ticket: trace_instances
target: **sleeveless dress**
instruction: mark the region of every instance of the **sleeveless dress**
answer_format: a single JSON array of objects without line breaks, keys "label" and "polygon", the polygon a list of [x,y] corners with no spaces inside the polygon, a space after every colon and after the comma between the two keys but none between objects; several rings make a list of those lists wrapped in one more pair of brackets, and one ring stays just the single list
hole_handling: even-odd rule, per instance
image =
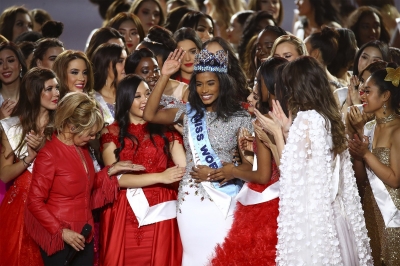
[{"label": "sleeveless dress", "polygon": [[[238,202],[235,211],[233,224],[223,244],[217,246],[214,259],[210,263],[214,266],[247,265],[251,266],[266,265],[275,265],[277,237],[277,222],[279,203],[279,197],[268,201],[246,206]],[[248,182],[248,187],[253,190],[258,192],[262,192],[267,188],[279,180],[279,170],[274,160],[272,158],[272,172],[270,181],[266,184],[259,184]],[[257,153],[256,144],[254,141],[254,152]]]},{"label": "sleeveless dress", "polygon": [[[371,240],[372,255],[374,259],[375,265],[384,265],[389,266],[396,265],[400,265],[400,227],[386,226],[380,209],[375,198],[373,190],[369,181],[367,179],[363,203],[364,214],[369,236]],[[373,135],[377,121],[373,120],[366,124],[364,131],[365,135],[370,137],[370,148],[373,154],[378,158],[380,162],[388,166],[390,165],[390,148],[376,147],[372,149]],[[399,214],[400,206],[400,189],[395,189],[390,187],[382,182],[383,186],[394,205],[393,207],[396,209]]]},{"label": "sleeveless dress", "polygon": [[[117,266],[128,265],[140,265],[171,266],[180,265],[182,256],[182,247],[176,218],[141,226],[139,228],[139,223],[127,199],[127,189],[121,188],[116,201],[104,209],[101,216],[100,245],[100,264]],[[164,141],[161,136],[153,136],[155,147],[149,136],[148,123],[136,125],[130,124],[127,132],[136,136],[139,146],[135,145],[131,140],[125,138],[125,146],[120,154],[120,161],[129,160],[136,164],[142,165],[147,169],[136,174],[155,173],[161,173],[169,167],[173,166],[173,162],[169,158],[163,151]],[[177,184],[156,184],[142,188],[145,195],[150,206],[172,200],[176,200],[177,196]],[[101,148],[105,143],[113,142],[118,148],[120,145],[118,139],[119,128],[116,122],[107,127],[108,133],[102,135],[101,142]],[[171,141],[177,140],[182,143],[182,139],[179,133],[165,132],[165,136]]]},{"label": "sleeveless dress", "polygon": [[[30,236],[25,229],[24,214],[26,207],[26,202],[30,187],[32,178],[32,165],[15,179],[13,184],[6,193],[0,207],[0,265],[3,266],[13,265],[17,266],[32,265],[43,265],[42,258],[40,252],[39,247],[36,243]],[[1,124],[4,135],[4,129],[9,128],[13,133],[8,132],[7,137],[10,143],[11,147],[17,147],[18,143],[22,136],[21,131],[14,127],[20,123],[17,117],[2,119]],[[22,159],[28,153],[24,153],[21,156]],[[16,160],[19,162],[20,158]]]}]

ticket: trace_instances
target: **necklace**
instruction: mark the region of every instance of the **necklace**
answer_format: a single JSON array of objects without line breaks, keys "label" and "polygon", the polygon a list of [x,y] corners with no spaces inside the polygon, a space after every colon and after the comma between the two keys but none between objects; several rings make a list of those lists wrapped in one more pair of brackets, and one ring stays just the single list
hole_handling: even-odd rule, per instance
[{"label": "necklace", "polygon": [[392,121],[395,120],[398,116],[396,113],[392,113],[392,114],[386,117],[380,118],[376,118],[376,123],[379,124],[384,124]]}]

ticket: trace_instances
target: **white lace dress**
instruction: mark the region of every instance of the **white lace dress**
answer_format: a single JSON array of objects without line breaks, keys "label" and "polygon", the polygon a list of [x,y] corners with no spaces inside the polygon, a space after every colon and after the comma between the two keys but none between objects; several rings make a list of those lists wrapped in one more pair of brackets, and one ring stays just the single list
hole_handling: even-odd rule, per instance
[{"label": "white lace dress", "polygon": [[348,150],[343,152],[335,157],[332,148],[332,137],[324,118],[314,110],[299,112],[290,129],[289,136],[281,158],[280,196],[278,226],[277,265],[373,265],[368,237],[359,196]]}]

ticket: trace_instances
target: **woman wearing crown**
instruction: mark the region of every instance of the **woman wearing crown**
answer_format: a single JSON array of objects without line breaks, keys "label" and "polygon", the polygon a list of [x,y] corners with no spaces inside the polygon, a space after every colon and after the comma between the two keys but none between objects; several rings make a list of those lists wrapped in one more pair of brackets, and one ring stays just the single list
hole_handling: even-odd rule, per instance
[{"label": "woman wearing crown", "polygon": [[[354,159],[354,169],[359,187],[365,188],[363,203],[364,213],[368,234],[371,240],[372,255],[376,265],[399,265],[400,257],[400,171],[400,122],[399,110],[400,98],[400,69],[386,68],[374,72],[367,80],[360,93],[363,104],[364,112],[374,114],[376,119],[367,123],[364,128],[364,136],[354,135],[354,139],[349,140],[350,152]],[[350,111],[350,116],[355,116],[359,112],[356,107]]]},{"label": "woman wearing crown", "polygon": [[[179,122],[183,124],[183,134],[186,151],[186,171],[180,184],[178,194],[177,217],[183,248],[183,258],[182,265],[206,265],[212,257],[216,245],[223,242],[225,237],[231,226],[233,218],[233,212],[236,205],[235,197],[242,185],[242,181],[232,178],[231,173],[221,172],[219,181],[209,182],[209,175],[214,168],[219,168],[231,161],[231,151],[237,147],[237,134],[240,127],[252,128],[251,119],[248,113],[241,108],[240,102],[230,95],[235,95],[236,85],[232,78],[227,74],[228,64],[227,54],[221,50],[213,54],[204,49],[195,57],[194,72],[189,84],[189,103],[176,105],[169,109],[157,110],[163,90],[171,74],[175,73],[179,68],[184,52],[180,49],[170,54],[162,69],[162,74],[148,100],[144,113],[144,119],[153,123],[168,124]],[[243,164],[239,166],[242,170],[251,170],[251,165],[243,158]],[[195,174],[190,174],[195,168]]]}]

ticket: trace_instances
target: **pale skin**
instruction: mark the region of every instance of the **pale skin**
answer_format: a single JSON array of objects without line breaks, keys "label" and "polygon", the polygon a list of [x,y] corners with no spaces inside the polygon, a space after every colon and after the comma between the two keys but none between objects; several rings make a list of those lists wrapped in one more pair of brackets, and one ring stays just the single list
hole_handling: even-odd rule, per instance
[{"label": "pale skin", "polygon": [[[364,136],[362,130],[357,130],[358,134],[354,134],[353,138],[349,140],[349,150],[354,159],[353,166],[357,180],[357,183],[362,186],[365,182],[367,177],[365,165],[368,165],[378,178],[383,182],[389,186],[396,189],[400,187],[400,166],[398,162],[400,158],[399,154],[400,150],[400,120],[397,116],[397,118],[387,123],[380,124],[376,124],[372,146],[373,148],[380,147],[385,147],[390,149],[390,166],[387,166],[379,161],[379,159],[367,148],[370,141],[368,137]],[[394,113],[394,109],[390,105],[390,92],[386,91],[382,93],[379,93],[379,89],[369,77],[364,87],[361,99],[364,104],[364,111],[373,113],[377,119],[389,116]],[[385,102],[387,106],[385,115],[383,113],[384,107],[382,107]]]},{"label": "pale skin", "polygon": [[[135,174],[124,174],[120,177],[119,182],[120,187],[143,187],[159,183],[165,184],[169,184],[180,181],[185,171],[186,161],[183,146],[178,141],[170,142],[170,152],[173,160],[176,166],[167,169],[161,173]],[[129,118],[131,123],[138,125],[146,123],[143,119],[143,109],[146,105],[149,94],[149,90],[147,84],[141,83],[138,87],[136,94],[129,113]],[[117,161],[114,152],[117,147],[112,141],[104,145],[102,156],[104,161],[105,165],[111,165]],[[108,129],[103,129],[102,134],[108,133]]]},{"label": "pale skin", "polygon": [[[74,125],[67,124],[61,131],[57,138],[62,142],[68,145],[74,145],[78,147],[86,145],[89,141],[94,139],[98,130],[96,129],[89,129],[80,134],[78,133],[72,133],[74,130]],[[63,241],[67,243],[77,251],[83,250],[85,246],[85,240],[84,236],[70,229],[64,228],[62,230],[62,235]],[[140,165],[136,165],[129,161],[123,161],[116,163],[110,168],[109,173],[111,177],[119,173],[135,171],[139,171],[145,169]],[[82,162],[86,171],[88,171],[87,167],[84,161]]]}]

